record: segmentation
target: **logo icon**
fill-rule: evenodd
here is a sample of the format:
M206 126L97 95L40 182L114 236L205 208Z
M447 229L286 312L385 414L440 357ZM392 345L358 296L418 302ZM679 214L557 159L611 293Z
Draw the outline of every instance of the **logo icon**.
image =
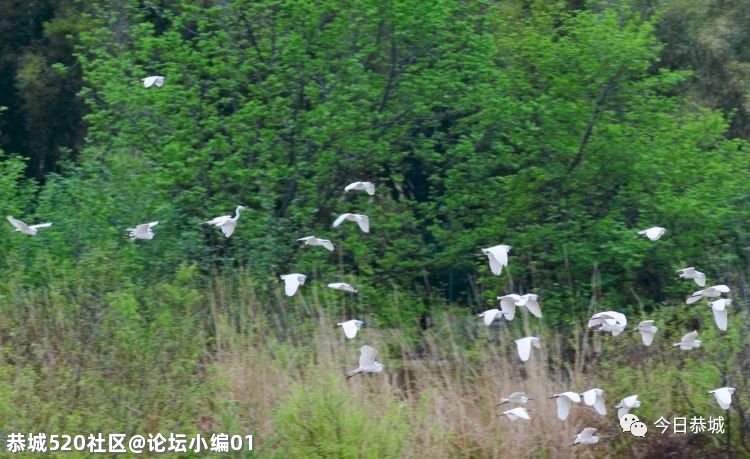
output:
M633 436L640 437L644 437L648 429L646 424L640 421L638 417L634 414L628 413L623 416L620 420L620 425L624 432L630 432Z

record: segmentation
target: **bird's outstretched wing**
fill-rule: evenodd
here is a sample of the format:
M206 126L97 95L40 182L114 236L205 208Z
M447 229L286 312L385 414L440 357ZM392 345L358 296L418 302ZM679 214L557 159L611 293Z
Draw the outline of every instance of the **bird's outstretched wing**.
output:
M359 363L360 368L365 368L369 366L374 365L378 354L376 350L372 347L368 345L363 345L361 348L361 353Z
M365 215L359 214L358 213L356 221L361 230L366 233L369 233L369 217Z

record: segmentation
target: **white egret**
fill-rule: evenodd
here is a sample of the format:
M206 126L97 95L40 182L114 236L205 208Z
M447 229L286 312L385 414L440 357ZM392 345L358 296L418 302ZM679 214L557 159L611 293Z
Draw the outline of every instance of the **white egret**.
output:
M522 299L518 294L507 294L509 295L498 296L497 299L500 303L501 308L505 319L509 321L513 320L515 313L515 307L517 303Z
M227 215L217 217L211 220L206 221L203 223L215 226L220 227L225 237L230 237L233 233L240 215L240 212L246 208L244 206L239 205L236 209L234 217Z
M353 339L356 335L359 329L364 326L364 322L360 320L352 319L354 320L350 320L343 322L339 323L336 325L342 327L346 337L349 339Z
M375 187L373 183L368 181L358 181L348 184L344 189L345 191L356 190L362 190L366 191L370 195L374 195Z
M601 415L607 415L606 405L603 397L604 391L598 388L594 388L584 392L580 394L582 398L584 403L588 406L592 406L595 410L595 411Z
M334 251L334 246L330 240L326 239L318 238L314 236L307 236L296 240L300 241L304 241L304 245L317 246L321 246L330 251Z
M307 276L303 274L297 273L290 273L292 274L281 275L280 278L284 281L285 285L285 294L290 297L293 296L301 285L304 285Z
M569 415L570 408L573 403L581 403L581 397L578 393L569 391L564 393L554 394L551 398L556 399L557 409L557 415L559 419L564 421Z
M641 403L638 399L638 395L634 395L623 398L615 407L618 411L618 419L620 419L624 416L629 413L630 410L640 407Z
M369 233L369 217L362 214L345 213L338 216L334 222L332 226L335 228L339 226L343 221L347 220L351 221L356 222L361 230L366 233Z
M165 81L165 77L163 76L149 76L140 80L143 82L144 87L149 88L153 86L162 87Z
M728 319L726 307L732 304L732 299L721 298L720 299L710 302L716 325L721 330L726 332L728 324Z
M652 343L655 335L658 331L658 328L653 325L654 321L652 320L644 320L639 323L636 329L641 335L642 341L645 346L650 346Z
M705 273L698 271L693 267L690 267L682 269L676 271L681 274L678 277L688 279L693 279L696 284L701 287L705 287L706 277Z
M684 335L679 343L674 343L673 347L679 346L681 350L688 350L700 347L701 341L697 339L699 333L695 330Z
M578 433L574 439L573 445L580 444L595 444L599 442L600 437L595 435L597 428L586 427L579 434Z
M337 282L333 283L329 283L327 286L328 288L355 293L357 292L357 289L356 289L349 284L342 282Z
M715 397L720 407L725 410L729 409L731 404L732 394L736 392L736 388L732 387L722 387L707 392L714 394Z
M506 398L501 398L501 403L497 404L496 406L502 405L506 403L526 404L530 400L534 400L528 396L525 392L513 392Z
M484 254L488 256L490 267L493 274L500 275L503 267L508 265L508 253L512 247L510 246L501 244L487 248L483 248L481 249Z
M658 240L666 231L666 229L661 227L652 227L638 232L639 235L644 235L652 241Z
M531 419L526 408L522 407L517 407L507 410L500 414L507 416L511 421L522 420L527 420L527 421Z
M16 232L21 232L28 235L34 235L38 233L38 229L50 227L53 224L50 222L32 225L28 225L22 221L9 215L5 218L15 227Z
M626 328L627 320L624 314L614 311L605 311L603 312L597 313L592 316L587 325L588 328L592 328L596 330L607 332L611 332L613 336L617 336Z
M723 285L715 285L695 292L690 295L686 300L686 304L692 304L698 301L703 298L715 298L721 296L721 294L730 292L730 288L728 286L721 284Z
M361 352L359 360L359 366L357 369L353 370L347 374L347 379L348 379L360 373L377 372L382 372L384 367L383 364L376 361L377 355L377 351L372 347L364 344L361 348Z
M489 309L477 315L477 318L483 318L486 326L490 326L497 317L502 316L502 312L497 309Z
M540 338L530 336L515 340L517 347L518 354L520 359L525 362L529 360L532 345L537 348L541 349Z
M158 224L158 221L157 221L136 225L136 228L129 228L125 231L129 231L129 237L132 239L138 239L149 240L153 239L154 235L152 228Z

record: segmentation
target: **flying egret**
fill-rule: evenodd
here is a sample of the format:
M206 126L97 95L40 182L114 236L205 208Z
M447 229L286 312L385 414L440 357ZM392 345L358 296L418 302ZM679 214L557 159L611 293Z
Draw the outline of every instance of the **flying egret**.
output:
M522 420L527 420L527 421L531 419L526 408L522 407L516 407L509 410L504 411L501 415L507 416L511 421Z
M285 294L290 297L293 296L301 285L304 285L307 276L303 274L297 273L287 274L279 276L284 281L285 285Z
M714 394L715 397L719 405L722 409L726 410L730 408L732 395L736 390L734 387L722 387L707 392Z
M225 237L229 238L233 233L240 215L240 212L246 208L244 206L239 205L236 209L234 217L227 215L217 217L211 220L206 221L203 223L215 226L220 227Z
M370 195L374 195L375 187L373 183L368 181L358 181L348 184L344 189L345 191L356 190L362 190L366 191Z
M643 344L646 346L650 346L652 343L655 335L658 331L658 328L653 325L654 321L652 320L645 320L640 322L636 328L636 331L640 332Z
M153 222L136 225L136 228L129 228L125 231L129 231L129 237L132 239L140 239L149 240L153 239L154 235L152 228L158 224L158 220Z
M579 433L578 433L574 439L573 445L580 444L595 444L599 442L600 437L595 435L597 428L586 427Z
M525 392L513 392L506 398L501 398L501 403L498 403L496 406L502 405L506 403L526 404L530 400L534 400L531 398L529 398Z
M490 326L497 317L501 317L503 315L501 311L497 309L489 309L477 315L477 318L483 318L485 325Z
M377 356L377 351L372 347L364 344L361 348L361 352L359 360L359 366L357 369L353 370L347 374L347 379L348 379L360 373L377 372L382 372L384 367L383 365L375 360Z
M605 311L603 312L597 313L592 316L587 325L588 328L593 328L600 331L611 332L613 336L618 336L625 328L627 324L627 320L624 314L614 311Z
M714 320L719 330L727 331L727 311L726 307L733 303L729 298L719 298L718 300L710 302L711 308L714 314Z
M162 87L165 81L165 77L163 76L149 76L140 80L143 82L144 87L149 88L153 86Z
M369 217L362 214L345 213L338 216L334 222L332 227L336 228L345 220L356 222L361 230L366 233L369 233Z
M569 391L564 393L554 394L551 398L556 398L557 410L557 415L559 419L564 421L569 415L570 408L573 403L581 403L581 397L578 393Z
M715 322L718 328L723 331L727 331L728 320L726 306L732 305L732 299L721 298L720 299L710 302L710 306L713 312Z
M661 237L666 231L666 229L661 227L652 227L638 232L639 235L644 235L652 241L655 241L661 238Z
M606 406L603 397L604 391L598 388L594 388L584 392L580 394L584 402L588 406L592 406L595 410L595 411L601 415L606 415L607 413Z
M640 407L641 403L638 399L638 395L632 395L622 399L615 407L618 411L618 419L622 419L622 417L629 413L630 410Z
M8 215L6 218L15 228L16 231L21 232L28 235L34 235L38 233L38 229L50 227L53 224L50 222L32 225L28 225L22 221Z
M334 247L330 240L326 239L318 238L314 236L307 236L296 240L300 241L304 241L304 245L317 246L321 246L325 248L330 251L334 251Z
M530 336L515 340L517 347L518 354L520 359L525 362L529 360L532 345L537 348L541 348L540 339L536 337Z
M715 298L721 296L722 293L729 293L731 289L727 286L722 284L723 285L715 285L695 292L690 295L686 300L686 304L692 304L698 301L703 298Z
M515 313L515 307L517 303L522 299L518 294L507 294L509 295L498 296L497 299L500 303L501 308L505 319L509 321L513 320Z
M705 273L698 271L693 267L690 267L682 269L676 271L681 274L678 277L688 279L693 279L696 284L701 287L705 287L706 277Z
M327 286L328 288L355 293L357 292L357 289L356 289L349 284L342 282L337 282L333 283L329 283Z
M364 326L364 322L360 320L352 319L354 320L349 320L344 322L338 323L337 326L341 326L345 334L348 339L353 339L356 335L359 329Z
M681 350L688 350L700 347L701 341L697 339L699 333L695 330L684 335L679 343L674 343L673 347L679 346Z
M508 265L508 253L512 247L510 246L501 244L487 248L481 248L482 252L487 255L492 273L496 275L501 275L502 267Z

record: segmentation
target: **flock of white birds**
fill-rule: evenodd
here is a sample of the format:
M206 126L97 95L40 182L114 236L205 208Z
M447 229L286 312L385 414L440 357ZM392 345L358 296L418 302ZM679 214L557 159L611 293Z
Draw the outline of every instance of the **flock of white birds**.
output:
M517 307L521 307L540 319L542 314L537 294L528 293L523 295L513 293L497 297L500 308L489 309L478 315L488 327L498 319L509 321L514 319ZM603 389L593 388L582 393L567 391L548 397L556 400L558 419L566 420L573 405L582 403L593 408L599 415L606 416L607 412ZM693 292L686 300L686 304L693 304L705 298L712 309L717 327L723 331L727 330L727 308L733 301L720 295L731 292L727 285L715 285ZM586 326L590 329L610 333L616 337L627 328L627 319L624 314L614 311L603 311L593 315ZM378 351L369 345L363 345L360 350L359 366L347 374L347 379L361 373L383 372L384 365L376 361ZM508 254L512 246L501 244L480 250L488 257L490 269L494 275L500 275L503 267L508 265ZM238 205L234 214L216 217L203 223L220 228L224 236L228 238L233 234L244 206ZM530 359L532 347L541 348L541 340L533 335L515 340L518 356L524 363ZM331 226L336 228L346 221L355 222L364 233L370 233L370 223L367 215L350 213L345 213L338 216ZM300 273L291 273L280 276L284 283L285 295L292 297L305 283L307 276ZM159 221L155 221L126 228L131 239L151 240L155 236L153 229ZM16 231L32 236L37 234L39 229L52 227L52 222L29 225L11 216L6 217ZM642 320L634 330L639 332L645 346L651 345L658 330L653 320ZM622 399L615 407L619 419L642 405L637 394ZM735 387L722 387L710 391L722 409L729 410ZM685 333L680 342L672 345L683 350L695 349L701 346L697 330ZM586 427L573 439L573 444L596 444L599 440L596 428ZM349 340L355 338L359 329L366 325L362 320L353 319L337 324ZM677 270L680 278L691 279L700 287L705 287L706 275L692 267ZM330 251L335 250L331 240L309 236L297 239L306 245L322 247ZM500 413L512 420L530 420L529 409L522 407L516 407ZM375 187L372 182L358 181L345 186L344 191L360 190L374 196ZM524 405L531 399L525 392L513 392L498 405L509 403ZM657 241L665 234L666 228L653 227L637 232L652 241ZM144 87L161 87L165 81L164 76L150 76L142 79ZM357 289L345 282L332 282L326 287L356 294Z
M489 326L498 319L509 321L514 319L517 307L523 307L536 317L541 318L542 314L537 295L529 293L522 295L514 293L496 297L500 307L486 310L476 317L483 319L485 325ZM607 410L604 399L604 391L599 388L593 388L581 393L571 391L554 394L548 398L556 400L558 418L563 421L567 418L573 405L582 403L593 408L600 415L607 416ZM705 298L712 309L717 327L723 331L727 330L727 312L726 307L732 303L731 299L718 297L731 291L727 285L715 285L694 292L686 298L686 304L693 304ZM604 311L593 314L587 324L587 328L617 336L627 329L627 319L624 314L616 311ZM503 244L481 249L488 259L491 272L496 275L500 275L503 267L508 265L508 254L511 249L509 245ZM541 349L541 341L538 337L526 336L515 340L518 355L521 361L526 362L530 359L532 347ZM643 320L633 330L640 333L642 341L646 347L651 345L658 330L653 320ZM632 410L641 407L641 402L637 394L624 397L615 407L619 420ZM732 387L722 387L707 392L714 395L721 409L728 410L736 389ZM586 426L573 440L573 444L597 444L600 439L596 428ZM697 331L693 330L685 334L680 341L672 345L686 351L701 346ZM705 287L706 275L692 267L677 270L680 278L691 279L700 287ZM500 413L513 421L531 421L530 410L522 406L518 406ZM506 398L501 398L500 406L509 403L524 405L531 399L525 392L513 392ZM652 241L658 241L666 232L665 228L653 227L638 232L639 236L644 236Z

